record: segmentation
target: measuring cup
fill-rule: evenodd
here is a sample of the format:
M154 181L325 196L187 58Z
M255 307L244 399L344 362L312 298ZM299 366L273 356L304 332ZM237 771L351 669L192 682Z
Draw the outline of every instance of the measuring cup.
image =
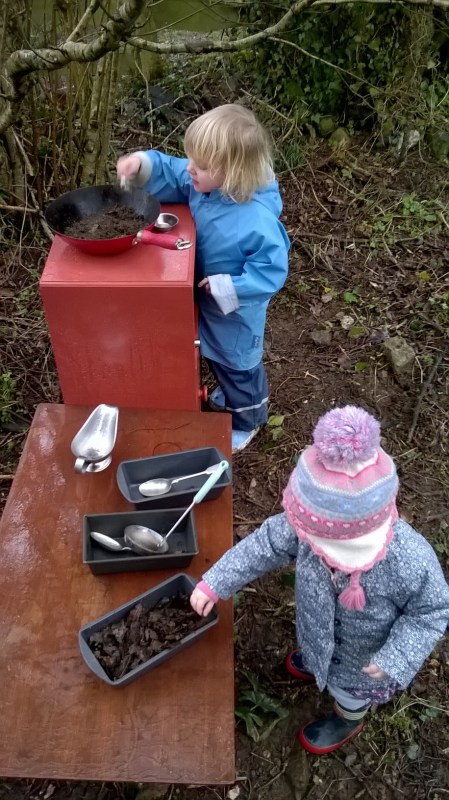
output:
M124 528L124 539L127 544L137 546L157 554L162 554L168 551L168 546L167 539L196 504L201 502L229 466L227 461L223 460L194 497L190 505L172 527L164 536L157 532L147 527L136 525L131 525Z

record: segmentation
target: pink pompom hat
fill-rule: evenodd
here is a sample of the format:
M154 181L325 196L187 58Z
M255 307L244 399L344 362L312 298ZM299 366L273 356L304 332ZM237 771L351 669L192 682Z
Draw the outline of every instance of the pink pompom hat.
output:
M393 536L393 526L397 519L396 497L398 489L398 479L393 459L380 447L380 426L377 420L361 408L348 405L342 408L333 409L320 418L313 432L313 445L303 451L284 491L283 504L287 518L300 539L308 543L314 553L330 567L350 575L349 584L339 596L339 602L348 609L362 611L367 601L359 576L385 557L387 548Z

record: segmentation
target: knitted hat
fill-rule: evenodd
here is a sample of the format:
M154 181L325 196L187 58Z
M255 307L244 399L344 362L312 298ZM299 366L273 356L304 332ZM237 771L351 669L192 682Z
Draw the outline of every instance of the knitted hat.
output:
M393 461L380 446L380 424L362 408L349 406L333 409L320 418L313 432L313 445L303 451L284 491L283 504L287 518L299 537L329 566L350 575L349 584L339 596L341 604L351 610L363 610L366 598L360 580L361 573L368 570L385 557L387 547L393 536L393 526L398 516L395 502L398 489L398 479Z

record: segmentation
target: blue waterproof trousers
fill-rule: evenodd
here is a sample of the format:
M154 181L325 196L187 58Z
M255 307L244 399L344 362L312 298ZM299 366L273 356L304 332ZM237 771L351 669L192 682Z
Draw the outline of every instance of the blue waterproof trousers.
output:
M232 428L236 430L251 431L265 424L268 418L268 387L265 369L262 362L248 370L235 370L207 358L208 365L225 395L225 411L232 414Z

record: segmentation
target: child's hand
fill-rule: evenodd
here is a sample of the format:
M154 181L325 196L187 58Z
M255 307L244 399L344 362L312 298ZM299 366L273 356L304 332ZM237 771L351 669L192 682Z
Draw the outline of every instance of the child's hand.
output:
M378 667L378 666L375 662L371 661L367 667L363 667L362 670L363 672L373 679L378 680L384 680L389 677L387 673Z
M196 586L190 597L190 602L193 609L201 616L207 616L213 608L215 604L213 600L200 589Z
M126 156L123 156L118 159L116 168L118 177L120 179L124 178L132 182L139 172L141 165L140 157L136 155L130 155Z
M204 288L207 293L210 294L211 290L209 280L207 277L203 279L198 283L198 288Z

